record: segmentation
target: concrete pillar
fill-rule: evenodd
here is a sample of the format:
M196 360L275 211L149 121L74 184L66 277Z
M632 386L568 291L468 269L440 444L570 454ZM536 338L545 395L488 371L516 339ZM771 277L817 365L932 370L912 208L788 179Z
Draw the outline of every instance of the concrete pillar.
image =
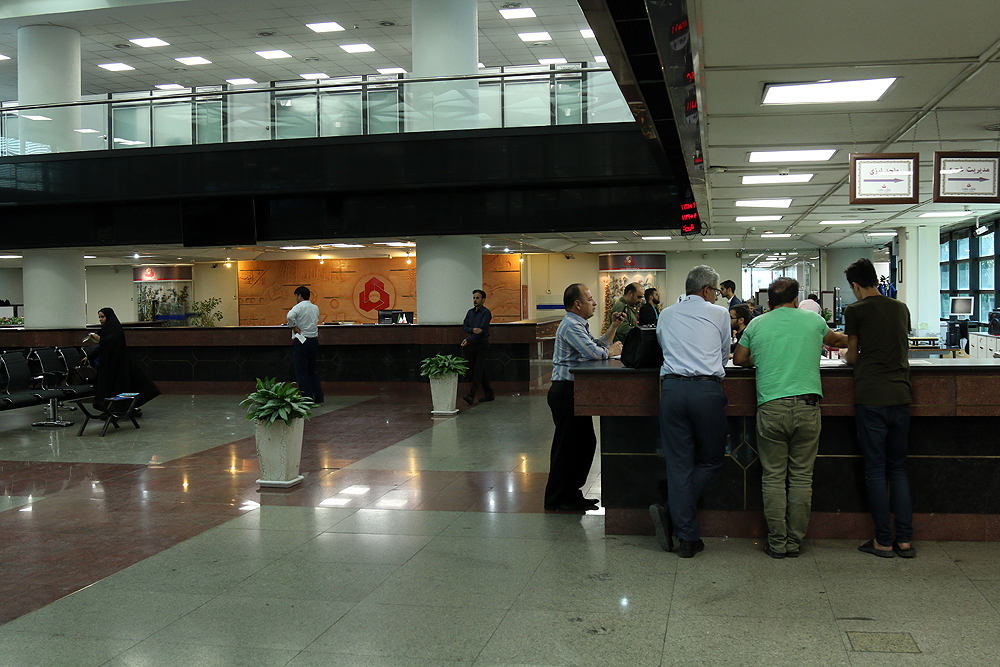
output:
M417 323L422 324L461 324L472 302L472 290L482 288L482 241L480 237L470 236L449 236L445 237L423 237L417 240L416 259Z
M897 277L898 299L906 303L910 311L912 328L916 330L918 336L938 336L940 329L941 306L940 291L940 269L939 228L935 226L908 226L897 229L898 254Z
M74 29L51 25L32 25L19 28L17 41L18 71L18 103L22 105L45 104L81 101L81 65L80 34ZM80 108L43 109L21 112L19 125L22 154L77 151L81 149L81 134L75 131L80 128ZM25 116L36 116L34 120Z
M412 75L422 77L474 74L478 72L478 0L412 0ZM406 97L409 108L405 115L408 131L422 131L478 128L478 81L453 82L408 84Z
M76 249L49 249L45 250L27 250L22 253L23 291L25 310L25 328L32 329L83 328L86 322L85 273L83 251Z

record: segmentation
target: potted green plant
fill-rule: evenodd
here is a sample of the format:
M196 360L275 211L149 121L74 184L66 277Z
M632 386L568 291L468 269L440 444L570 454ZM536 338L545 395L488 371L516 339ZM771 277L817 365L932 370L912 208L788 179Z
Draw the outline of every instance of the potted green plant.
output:
M824 319L824 320L828 322L832 322L833 312L829 309L823 306L822 310L821 315Z
M247 408L247 418L254 421L256 445L261 478L256 481L262 487L288 488L301 482L305 478L299 473L302 445L304 420L311 417L311 410L317 405L310 399L301 395L298 389L290 384L266 377L257 379L256 390L248 395L239 405Z
M431 415L455 415L458 411L456 407L458 378L468 370L468 363L466 359L452 355L439 354L423 360L420 367L420 376L427 376L430 380L433 410Z

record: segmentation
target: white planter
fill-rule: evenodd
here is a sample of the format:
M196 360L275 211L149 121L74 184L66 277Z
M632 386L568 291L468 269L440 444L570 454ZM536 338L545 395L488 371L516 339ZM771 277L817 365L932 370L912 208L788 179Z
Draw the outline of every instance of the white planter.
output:
M255 434L260 473L257 483L262 487L288 488L301 482L304 478L299 472L303 437L304 419L296 418L289 427L283 420L276 420L271 426L255 420Z
M433 407L432 415L455 415L458 411L456 404L457 398L458 374L449 374L438 377L431 377L430 379L432 402Z

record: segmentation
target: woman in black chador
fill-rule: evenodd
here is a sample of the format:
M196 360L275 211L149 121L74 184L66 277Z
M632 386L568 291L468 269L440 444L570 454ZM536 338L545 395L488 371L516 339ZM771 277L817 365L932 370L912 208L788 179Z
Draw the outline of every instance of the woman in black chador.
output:
M107 398L126 392L139 393L136 406L140 406L159 395L160 391L136 363L131 360L127 352L123 328L112 308L99 309L100 333L88 336L100 344L88 353L88 358L92 363L96 360L97 373L94 385L95 391L95 399L94 404L97 409L104 410L108 404Z

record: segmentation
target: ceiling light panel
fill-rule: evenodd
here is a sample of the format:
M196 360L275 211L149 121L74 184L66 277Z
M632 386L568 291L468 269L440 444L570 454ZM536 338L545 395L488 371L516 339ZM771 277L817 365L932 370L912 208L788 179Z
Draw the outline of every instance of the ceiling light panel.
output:
M299 76L304 79L309 80L320 80L330 78L326 73L312 73L300 74Z
M188 66L210 64L213 62L203 57L197 56L193 56L191 57L183 57L175 58L176 61Z
M129 42L145 48L151 48L156 47L169 46L169 43L161 39L153 37L148 38L130 39Z
M258 82L249 78L237 78L233 79L227 79L226 82L232 85L246 85L255 84Z
M645 236L640 238L645 241L651 241L668 240L672 240L672 236L651 236L647 237Z
M270 60L277 59L289 58L292 56L283 50L278 49L276 50L272 50L256 51L255 53L259 56L266 59Z
M568 59L561 57L556 58L544 58L538 60L539 64L545 65L560 64L566 64Z
M503 18L510 20L526 18L535 18L536 15L532 8L511 8L509 9L500 9L499 11Z
M792 201L792 198L781 198L777 199L760 199L740 200L734 201L734 206L739 207L777 208L789 208Z
M814 174L809 173L807 174L794 174L754 175L746 175L742 176L741 183L745 185L772 184L803 183L807 183L813 178Z
M731 240L730 238L702 238L703 243L704 242L727 242Z
M586 39L589 38L595 38L594 30L590 29L581 29L580 32L582 37Z
M396 74L403 74L407 73L404 68L396 67L391 67L387 68L377 68L377 71L381 74L385 75Z
M774 221L778 221L782 219L783 215L763 215L759 216L735 216L735 222L755 222Z
M817 104L876 101L880 99L897 78L890 78L834 82L829 81L795 84L767 84L762 104Z
M186 88L179 84L159 84L154 87L161 90L182 90Z
M551 37L549 33L545 31L533 32L519 33L518 36L523 42L551 41Z
M358 44L352 44L340 45L341 49L349 53L355 53L374 52L375 50L373 47L366 43L362 43Z
M940 218L955 217L971 217L975 215L975 213L968 211L947 211L945 212L930 212L921 214L917 217L926 218L935 218L942 217Z
M863 224L866 220L854 219L852 220L825 220L820 222L821 225L850 225Z
M829 161L836 152L836 149L818 149L814 150L796 150L774 151L752 151L749 156L749 162L753 163L762 162L808 162Z
M330 32L343 31L346 29L337 22L322 22L318 23L314 23L306 24L306 27L317 33L323 33Z
M106 70L115 72L124 71L134 70L135 68L126 64L122 63L107 63L98 65L98 67Z

